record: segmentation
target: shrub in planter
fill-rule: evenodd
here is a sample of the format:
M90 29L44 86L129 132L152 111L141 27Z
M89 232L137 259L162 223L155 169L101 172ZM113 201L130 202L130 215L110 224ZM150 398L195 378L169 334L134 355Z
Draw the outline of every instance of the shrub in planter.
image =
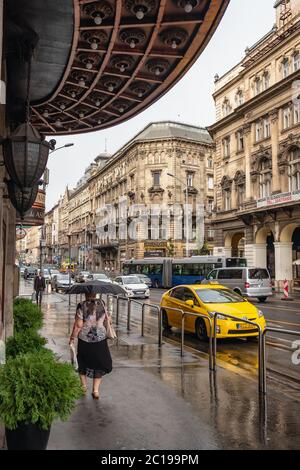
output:
M29 301L22 299L22 301L15 302L13 310L14 322L14 332L21 332L27 329L33 329L38 330L42 327L43 321L43 316L42 312L38 306Z
M5 425L6 431L7 444L9 449L46 449L52 422L57 419L66 420L74 408L77 400L82 394L82 389L79 378L70 364L58 362L52 352L48 350L44 350L37 353L29 353L8 359L7 363L0 367L0 421Z
M32 301L29 299L22 297L16 297L13 302L13 305L16 306L21 304L25 305L28 304L32 304Z
M32 352L37 352L43 349L47 342L45 338L39 335L34 329L29 329L24 331L14 334L14 336L10 337L6 340L6 357L8 358L12 357L16 357L17 355Z

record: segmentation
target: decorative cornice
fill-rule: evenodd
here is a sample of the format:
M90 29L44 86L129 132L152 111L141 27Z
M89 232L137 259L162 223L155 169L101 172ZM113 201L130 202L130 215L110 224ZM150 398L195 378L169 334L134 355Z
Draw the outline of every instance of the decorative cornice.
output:
M269 103L271 99L279 93L286 89L290 89L291 85L299 78L299 71L298 71L291 74L286 78L278 82L263 92L248 100L244 104L240 106L230 114L208 127L208 131L213 134L235 122L239 119L245 119L249 120L252 119L253 114L252 110L256 107L265 103ZM265 111L262 115L265 115Z
M269 112L269 116L271 120L272 123L276 123L278 121L279 115L279 108L276 108L274 109Z

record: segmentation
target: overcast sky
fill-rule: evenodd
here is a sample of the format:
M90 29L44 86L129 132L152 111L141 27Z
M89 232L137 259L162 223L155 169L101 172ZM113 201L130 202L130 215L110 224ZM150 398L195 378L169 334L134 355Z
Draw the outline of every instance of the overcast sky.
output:
M244 55L245 48L253 44L271 29L275 21L274 0L231 0L229 7L217 31L201 56L181 81L157 102L139 115L124 123L106 130L84 134L57 138L57 147L69 142L74 142L75 146L58 151L49 158L48 166L50 170L50 183L47 189L47 210L51 209L67 186L70 188L74 187L86 168L98 154L104 151L106 138L108 152L113 153L121 147L150 122L165 120L179 121L195 125L204 126L212 124L215 118L215 113L212 95L214 88L214 77L216 73L222 75L240 61Z

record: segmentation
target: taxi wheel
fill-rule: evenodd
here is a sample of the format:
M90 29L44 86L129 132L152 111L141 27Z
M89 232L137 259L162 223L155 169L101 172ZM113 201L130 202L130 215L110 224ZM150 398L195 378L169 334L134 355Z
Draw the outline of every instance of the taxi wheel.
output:
M164 330L171 330L171 326L170 325L169 326L167 313L164 309L162 312L162 325Z
M204 320L200 318L201 319L197 319L195 326L195 333L198 339L202 341L204 341L208 339L206 327Z

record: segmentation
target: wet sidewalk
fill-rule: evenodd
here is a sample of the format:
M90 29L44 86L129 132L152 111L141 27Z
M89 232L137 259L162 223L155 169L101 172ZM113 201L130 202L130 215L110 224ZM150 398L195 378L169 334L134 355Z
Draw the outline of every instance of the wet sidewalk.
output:
M300 449L300 398L289 388L281 387L276 389L269 383L267 401L263 404L258 400L257 381L246 374L242 375L219 365L216 375L208 371L208 359L191 351L186 352L184 358L180 358L180 347L165 343L159 350L156 336L148 335L143 339L136 328L128 335L125 324L121 324L118 333L118 340L111 345L114 369L112 373L103 379L100 401L94 401L91 396L91 382L88 395L80 400L76 409L68 422L53 424L48 449L120 449L124 450L143 449ZM68 339L75 308L75 300L70 311L65 296L54 294L47 297L44 304L45 322L43 333L48 337L49 345L64 359L69 360Z
M159 350L155 333L146 323L146 337L141 337L138 323L133 322L130 334L126 332L125 316L121 315L117 341L111 345L114 371L103 379L100 401L94 401L91 396L91 380L88 395L80 399L74 412L67 422L55 422L52 427L48 449L67 450L104 450L165 449L169 450L232 449L300 449L300 393L283 384L268 382L268 395L266 401L261 402L257 391L258 385L255 377L232 366L219 362L216 374L209 373L207 357L187 348L185 356L181 358L179 345L165 343ZM45 295L43 304L44 318L43 334L48 338L48 345L65 360L69 360L68 339L74 316L76 302L73 298L70 311L66 296L58 294ZM21 293L30 293L30 284Z

